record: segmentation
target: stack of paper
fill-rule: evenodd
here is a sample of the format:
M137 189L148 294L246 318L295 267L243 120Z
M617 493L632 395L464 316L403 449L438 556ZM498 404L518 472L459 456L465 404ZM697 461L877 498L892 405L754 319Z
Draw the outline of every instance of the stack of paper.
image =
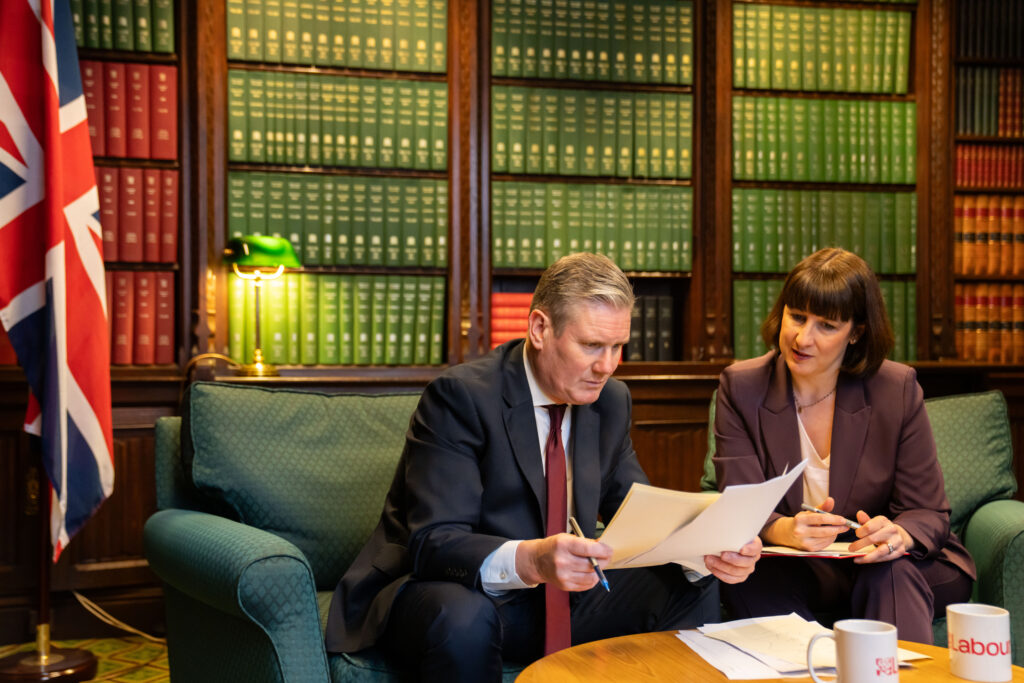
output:
M820 632L832 632L815 622L809 622L794 613L788 615L747 619L718 624L708 624L694 631L680 631L676 636L731 680L767 679L808 674L806 654L807 646L812 636ZM824 639L815 646L813 664L817 672L835 675L835 647L832 639ZM900 648L897 653L901 665L916 659L926 659L927 656Z

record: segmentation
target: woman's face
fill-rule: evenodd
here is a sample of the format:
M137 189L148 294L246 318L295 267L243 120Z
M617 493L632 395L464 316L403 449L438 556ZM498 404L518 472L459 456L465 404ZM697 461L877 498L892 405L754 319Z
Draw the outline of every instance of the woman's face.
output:
M780 350L792 375L809 379L829 374L838 374L848 342L855 341L853 320L840 321L822 317L802 310L784 306L779 341Z

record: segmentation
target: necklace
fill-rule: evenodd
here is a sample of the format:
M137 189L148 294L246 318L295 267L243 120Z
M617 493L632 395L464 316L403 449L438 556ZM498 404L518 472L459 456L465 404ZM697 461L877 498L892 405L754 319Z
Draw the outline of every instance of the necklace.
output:
M797 398L794 390L793 396L797 409L797 413L802 413L803 409L820 403L835 393L837 386L836 385L827 393L810 403L802 405Z

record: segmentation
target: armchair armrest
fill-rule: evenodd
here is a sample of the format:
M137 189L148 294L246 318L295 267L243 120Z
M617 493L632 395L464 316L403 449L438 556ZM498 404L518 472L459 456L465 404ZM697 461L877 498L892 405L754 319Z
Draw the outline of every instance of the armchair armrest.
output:
M975 561L978 569L978 580L973 598L980 602L1002 606L1010 611L1012 644L1011 649L1014 654L1014 664L1024 664L1024 502L1013 500L997 500L982 505L970 518L964 531L964 542Z
M192 600L196 610L208 610L249 621L268 637L283 680L330 680L322 634L320 630L314 578L306 558L293 544L274 534L230 520L198 511L171 509L157 512L147 520L144 531L145 554L152 568L164 582Z

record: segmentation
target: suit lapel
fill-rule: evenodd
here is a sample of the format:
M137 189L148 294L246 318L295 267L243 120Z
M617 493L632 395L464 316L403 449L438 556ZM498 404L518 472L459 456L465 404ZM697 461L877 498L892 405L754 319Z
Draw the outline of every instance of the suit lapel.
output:
M526 378L523 356L523 342L510 348L507 361L503 366L503 417L506 431L517 465L532 490L538 509L539 517L546 522L546 483L538 441L536 420L528 382Z
M576 516L584 532L589 535L596 529L597 513L600 496L600 475L598 439L600 425L598 417L591 405L579 405L573 407L572 443L573 499Z
M789 375L782 356L777 355L775 367L763 405L759 407L759 418L767 463L766 478L771 478L777 476L799 464L801 460L799 432L796 422L797 418L794 405L791 399L792 393ZM802 499L802 486L793 485L787 492L784 498L787 510L799 510Z
M861 380L840 375L839 385L837 389L831 444L831 455L829 477L829 493L835 500L835 510L845 510L850 497L854 480L864 449L872 407L867 404L864 394L864 384Z

